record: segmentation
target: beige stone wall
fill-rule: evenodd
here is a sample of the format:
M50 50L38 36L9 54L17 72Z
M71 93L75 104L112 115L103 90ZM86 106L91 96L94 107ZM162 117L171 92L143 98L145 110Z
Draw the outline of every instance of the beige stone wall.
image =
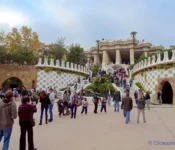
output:
M33 85L32 81L35 81L35 85L37 82L37 70L35 66L19 65L12 65L0 64L0 85L1 87L3 83L8 79L12 77L15 77L21 80L23 84L27 89L31 89L32 87L32 83Z

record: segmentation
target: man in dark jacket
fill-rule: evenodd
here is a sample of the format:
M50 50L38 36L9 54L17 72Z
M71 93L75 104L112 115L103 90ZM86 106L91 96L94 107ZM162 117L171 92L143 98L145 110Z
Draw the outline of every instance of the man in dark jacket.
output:
M0 143L1 141L4 136L4 141L3 148L1 149L6 150L8 150L9 146L10 139L12 131L13 123L14 123L14 119L18 118L17 117L17 110L15 102L12 100L12 96L13 96L12 92L6 92L4 96L4 97L6 97L1 100L0 101Z
M35 105L33 105L29 104L30 100L29 96L24 96L22 100L22 104L20 105L18 109L19 123L21 130L20 142L20 146L19 150L25 150L26 148L26 132L28 132L28 149L31 150L36 150L36 148L34 148L33 137L33 126L35 125L33 117L33 115L37 110Z
M116 91L113 98L114 105L114 109L115 113L117 110L119 113L119 103L121 100L121 96L120 91Z
M125 123L127 124L130 120L130 111L132 110L133 106L132 98L129 96L129 93L126 93L126 97L123 98L121 108L124 109L125 115L126 115L126 119Z

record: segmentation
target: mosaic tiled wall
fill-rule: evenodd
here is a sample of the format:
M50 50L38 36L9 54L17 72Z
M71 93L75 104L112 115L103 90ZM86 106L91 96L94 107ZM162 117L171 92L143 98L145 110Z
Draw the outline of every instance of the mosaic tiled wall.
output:
M45 72L44 70L40 70L39 72L38 70L37 77L37 87L38 91L40 89L46 89L48 87L56 87L57 91L58 90L62 88L64 88L68 85L66 84L73 84L78 81L78 77L82 78L81 79L81 81L84 77L79 75L67 73L63 73L59 74L55 71Z
M158 79L163 78L173 78L171 77L175 78L175 68L172 68L168 69L151 69L143 72L147 75L142 74L144 75L141 75L141 73L137 73L139 74L135 75L135 78L136 82L140 82L145 89L147 91L151 91L153 95L154 94L156 93L156 87L158 84Z

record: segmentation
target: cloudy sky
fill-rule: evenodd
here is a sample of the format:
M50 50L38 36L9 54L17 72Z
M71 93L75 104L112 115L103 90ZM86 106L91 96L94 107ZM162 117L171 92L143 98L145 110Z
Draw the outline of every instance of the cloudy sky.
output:
M56 41L57 38L62 36L66 38L66 44L75 43L79 43L86 49L94 45L97 39L124 39L129 37L131 31L137 31L138 33L137 38L140 40L144 39L156 45L160 44L166 47L170 45L175 45L175 0L0 0L0 28L6 31L10 31L11 27L19 27L23 25L26 25L31 28L38 33L41 41L48 43Z

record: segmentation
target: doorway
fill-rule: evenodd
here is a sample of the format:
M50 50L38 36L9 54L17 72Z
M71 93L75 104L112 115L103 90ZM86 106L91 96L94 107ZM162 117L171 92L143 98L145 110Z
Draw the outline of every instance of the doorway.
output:
M15 77L12 77L8 79L2 84L2 87L6 90L16 88L20 88L24 85L23 84L20 79L19 79Z
M162 93L162 103L165 104L173 104L173 91L171 86L169 82L165 82L164 86L163 84Z

